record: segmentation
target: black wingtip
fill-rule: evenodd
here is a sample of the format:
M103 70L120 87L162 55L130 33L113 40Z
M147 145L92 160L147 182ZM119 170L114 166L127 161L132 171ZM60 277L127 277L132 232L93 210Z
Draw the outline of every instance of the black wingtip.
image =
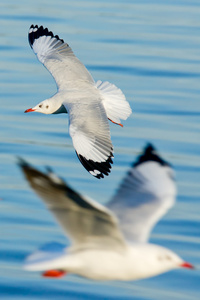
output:
M170 166L170 164L161 158L158 154L154 146L150 143L148 143L145 147L143 151L142 155L139 156L138 159L133 165L135 167L145 162L150 161L154 161L159 163L160 165L165 166Z
M106 161L98 162L96 162L90 159L89 160L85 158L81 155L76 152L77 155L80 161L87 171L96 178L99 179L104 178L105 174L107 177L111 171L112 166L111 166L113 163L112 158L114 157L112 152L110 152L110 154Z
M19 156L15 157L17 158L17 165L23 169L26 168L30 167L29 163L21 157Z
M151 152L156 151L155 147L150 143L149 143L145 146L144 151L144 153L148 152L146 153L153 153Z
M17 164L21 169L26 177L27 176L30 174L35 173L35 172L40 173L39 171L35 169L35 168L24 159L18 156L17 157Z
M42 172L37 169L27 162L27 161L20 157L17 157L17 163L20 168L22 171L25 177L29 182L30 184L34 179L35 178L42 178L46 180L53 186L58 186L61 188L65 187L66 185L65 180L55 174L50 167L47 167L47 173Z
M32 48L34 41L39 38L43 36L52 36L50 37L55 38L63 43L64 43L64 40L59 38L59 36L58 35L54 35L53 32L49 31L48 28L44 28L41 24L40 28L38 25L34 25L32 24L29 29L28 37L29 43L31 47Z

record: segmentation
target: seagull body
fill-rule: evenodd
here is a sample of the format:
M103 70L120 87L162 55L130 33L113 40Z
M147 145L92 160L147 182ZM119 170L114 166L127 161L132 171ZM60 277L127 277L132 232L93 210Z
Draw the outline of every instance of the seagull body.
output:
M135 280L150 277L179 267L193 268L193 266L185 261L172 251L163 247L148 242L149 236L153 227L158 221L174 203L176 192L173 176L173 171L169 164L160 158L153 147L149 145L125 177L117 192L106 207L88 198L82 196L73 190L61 179L52 172L45 174L35 169L22 160L21 165L22 169L31 186L44 202L53 214L71 241L71 246L67 247L58 243L52 243L45 245L27 258L25 264L25 269L31 271L42 271L44 276L57 277L70 273L96 280Z
M29 42L31 47L39 60L53 76L57 84L58 92L52 97L43 101L34 107L26 110L25 113L34 111L46 114L69 113L69 132L78 157L85 168L94 176L99 179L109 174L111 167L113 155L113 146L111 140L108 119L117 124L122 126L120 118L126 120L131 113L131 109L122 91L112 84L100 81L94 82L93 78L86 68L78 59L74 54L68 44L45 28L31 25L29 32Z
M51 250L52 244L49 244L49 247L47 251L40 251L33 254L28 257L25 263L24 269L30 271L43 271L43 275L45 276L49 274L49 270L59 270L61 275L68 273L74 274L94 280L118 280L125 281L142 279L158 275L160 274L176 268L184 267L193 268L189 263L185 263L178 255L166 248L152 244L134 243L132 244L128 244L122 249L113 248L113 250L103 249L106 246L102 245L102 249L81 249L77 251L67 251L66 248L62 249L64 253L59 252L59 257L57 258L53 256L49 257Z

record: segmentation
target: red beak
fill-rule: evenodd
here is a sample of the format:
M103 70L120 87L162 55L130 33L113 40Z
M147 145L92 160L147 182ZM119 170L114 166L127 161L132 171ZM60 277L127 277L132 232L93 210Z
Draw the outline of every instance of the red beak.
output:
M32 112L36 110L31 108L26 110L25 109L24 113Z
M185 262L181 264L180 267L192 269L194 269L194 266L191 264L187 262Z

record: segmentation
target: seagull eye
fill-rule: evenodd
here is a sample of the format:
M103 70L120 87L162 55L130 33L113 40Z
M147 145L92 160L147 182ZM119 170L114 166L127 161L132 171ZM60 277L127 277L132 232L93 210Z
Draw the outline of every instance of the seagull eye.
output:
M43 105L39 105L40 109L42 106Z
M171 257L168 255L166 255L166 259L169 260L171 260Z
M47 109L50 107L47 105L46 108Z
M158 256L158 260L160 261L171 260L173 259L168 255L164 255L166 256Z

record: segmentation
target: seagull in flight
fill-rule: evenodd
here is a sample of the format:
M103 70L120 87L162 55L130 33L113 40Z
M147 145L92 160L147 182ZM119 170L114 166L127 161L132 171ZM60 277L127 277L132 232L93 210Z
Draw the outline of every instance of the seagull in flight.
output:
M105 207L100 204L78 193L70 187L60 178L50 170L45 174L32 167L26 162L21 160L20 165L26 178L33 189L43 201L55 217L72 244L68 247L59 243L48 243L26 258L24 269L31 271L41 271L45 277L60 277L68 273L76 274L94 280L136 280L154 276L176 268L185 268L194 269L193 265L185 261L169 249L148 242L151 229L175 202L176 190L173 171L170 165L159 156L152 145L147 145L142 154L133 165L123 180L118 190Z
M69 45L46 28L36 26L32 25L29 30L28 38L31 47L39 60L47 69L55 79L58 91L54 96L41 102L34 107L26 110L25 113L36 111L45 114L69 113L69 132L77 155L80 161L90 174L99 179L104 177L104 175L109 175L112 163L113 153L113 146L111 140L108 120L121 126L123 126L120 119L126 120L130 115L132 111L129 104L121 90L114 85L108 82L103 82L99 80L96 83L86 68L74 54Z

